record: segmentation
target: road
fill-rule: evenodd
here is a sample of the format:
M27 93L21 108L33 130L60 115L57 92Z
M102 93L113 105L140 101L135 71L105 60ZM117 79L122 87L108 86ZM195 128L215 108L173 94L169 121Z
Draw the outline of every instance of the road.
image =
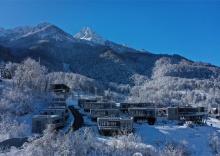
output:
M75 106L70 106L68 107L72 114L73 114L74 118L74 122L72 126L72 129L75 131L82 127L84 123L84 121L83 117L78 111L78 110L73 107Z

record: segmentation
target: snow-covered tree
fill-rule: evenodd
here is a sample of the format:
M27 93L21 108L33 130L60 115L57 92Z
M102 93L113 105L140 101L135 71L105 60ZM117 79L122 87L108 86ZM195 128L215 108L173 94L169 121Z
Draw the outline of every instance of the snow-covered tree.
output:
M44 66L40 65L40 63L30 58L25 59L22 63L17 66L17 69L16 69L14 78L16 83L19 87L28 87L33 89L42 90L45 86L45 77L47 72L47 68Z

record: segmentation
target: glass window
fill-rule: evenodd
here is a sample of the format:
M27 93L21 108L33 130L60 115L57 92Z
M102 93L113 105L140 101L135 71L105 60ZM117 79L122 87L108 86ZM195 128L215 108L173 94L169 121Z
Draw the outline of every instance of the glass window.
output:
M41 127L41 121L36 121L36 127Z

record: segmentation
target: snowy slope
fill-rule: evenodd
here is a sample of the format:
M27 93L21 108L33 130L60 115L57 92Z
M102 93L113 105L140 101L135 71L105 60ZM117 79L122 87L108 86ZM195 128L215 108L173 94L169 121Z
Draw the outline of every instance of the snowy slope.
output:
M171 123L163 126L162 124L157 124L154 126L150 126L146 124L139 125L136 129L136 133L140 134L142 137L145 143L152 145L159 150L159 146L157 144L158 142L162 143L159 145L162 146L167 142L172 142L177 143L185 141L188 142L188 146L189 150L193 153L191 154L197 156L209 155L212 153L212 149L208 146L208 140L209 134L213 133L216 130L212 127L208 126L197 126L193 128L192 128L185 126L176 126L176 124Z

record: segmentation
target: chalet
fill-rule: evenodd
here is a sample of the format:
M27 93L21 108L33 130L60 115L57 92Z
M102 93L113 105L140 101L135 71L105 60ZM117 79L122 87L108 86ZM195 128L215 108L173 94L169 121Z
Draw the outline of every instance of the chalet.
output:
M47 125L49 124L53 124L56 129L64 126L64 123L62 121L62 117L58 115L34 115L32 118L32 133L42 133L43 131L44 130L45 130Z
M106 134L123 133L132 133L133 131L133 117L100 117L102 118L97 118L97 123L98 129L101 134Z
M168 107L168 119L173 120L179 120L183 118L187 121L200 121L198 122L202 121L202 118L206 116L204 115L207 115L207 112L206 112L204 107Z
M89 117L90 116L92 120L95 120L99 117L118 117L119 115L119 109L113 108L106 108L102 109L90 109L90 113Z

